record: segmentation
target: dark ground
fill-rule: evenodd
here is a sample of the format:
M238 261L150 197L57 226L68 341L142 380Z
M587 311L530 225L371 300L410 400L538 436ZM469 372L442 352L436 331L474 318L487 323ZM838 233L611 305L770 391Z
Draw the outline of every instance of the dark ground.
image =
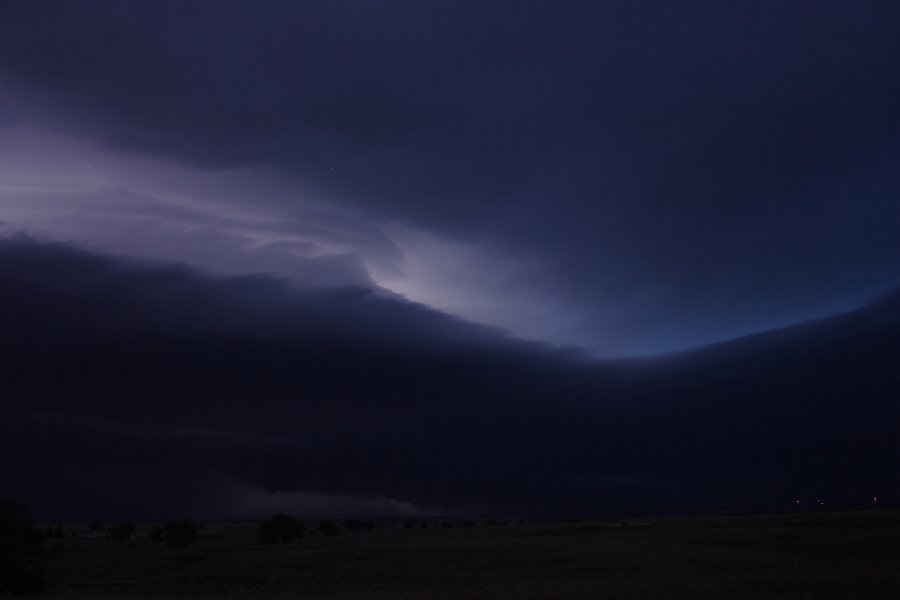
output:
M501 526L443 527L405 529L400 521L383 521L372 531L341 532L339 536L306 535L302 540L281 546L266 546L257 542L255 522L208 522L198 544L185 548L168 548L145 539L116 543L104 540L66 538L46 541L48 590L41 596L52 598L319 598L731 598L900 599L900 510L874 510L680 518L562 522L508 522ZM68 533L86 530L86 524L65 524Z

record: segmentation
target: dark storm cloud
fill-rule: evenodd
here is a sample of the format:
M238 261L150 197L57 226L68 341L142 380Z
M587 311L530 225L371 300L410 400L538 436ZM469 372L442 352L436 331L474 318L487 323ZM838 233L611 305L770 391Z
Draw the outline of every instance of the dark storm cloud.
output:
M378 219L393 218L461 240L489 241L497 252L547 259L547 271L534 278L584 316L595 347L615 352L649 352L761 329L858 304L900 282L896 163L900 136L900 50L897 2L566 2L153 2L6 3L0 33L1 69L31 100L19 111L128 151L164 155L207 168L264 163L327 200L356 207Z
M0 426L0 494L27 498L44 514L137 516L189 511L239 517L294 502L354 512L402 512L421 507L473 507L487 511L570 513L785 505L796 495L826 495L833 502L855 502L875 494L887 498L899 493L894 470L900 451L895 434L899 309L896 297L839 318L660 359L601 363L518 340L364 288L303 292L269 277L211 278L181 267L142 267L66 246L10 237L0 243L0 355L4 373Z

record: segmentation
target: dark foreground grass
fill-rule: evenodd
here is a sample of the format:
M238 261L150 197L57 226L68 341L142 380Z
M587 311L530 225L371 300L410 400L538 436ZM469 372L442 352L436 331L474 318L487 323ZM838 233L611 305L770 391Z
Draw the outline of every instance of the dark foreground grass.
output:
M490 527L405 529L399 524L384 523L372 531L344 532L337 537L311 536L284 546L265 546L256 541L255 522L210 522L196 546L170 549L141 539L119 544L101 540L47 540L49 589L44 598L111 598L126 597L167 599L237 598L382 599L386 600L547 598L584 599L591 598L900 599L900 510L873 510L703 518L511 524Z

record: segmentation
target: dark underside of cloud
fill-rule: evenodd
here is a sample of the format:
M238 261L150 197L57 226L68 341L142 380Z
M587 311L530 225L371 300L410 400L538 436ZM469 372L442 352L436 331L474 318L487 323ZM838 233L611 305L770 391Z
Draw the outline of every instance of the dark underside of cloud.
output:
M0 358L4 369L0 407L0 494L28 499L39 513L54 516L151 516L181 512L223 517L236 510L226 496L240 485L266 493L305 492L360 499L386 498L419 506L515 513L571 514L783 506L796 497L822 496L833 503L862 502L871 495L898 498L898 392L900 388L900 303L896 296L843 316L684 353L639 361L592 362L579 355L521 341L364 288L303 292L266 277L215 279L184 268L134 265L67 246L16 238L0 242ZM335 511L353 511L345 501Z

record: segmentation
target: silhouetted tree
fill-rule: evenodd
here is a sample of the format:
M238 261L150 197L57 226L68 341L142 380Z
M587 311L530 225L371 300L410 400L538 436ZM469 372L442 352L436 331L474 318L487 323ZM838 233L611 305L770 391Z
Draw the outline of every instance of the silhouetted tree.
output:
M165 526L165 537L166 545L170 547L183 547L195 542L199 539L199 524L195 521L191 519L181 519L179 520L167 522Z
M115 542L122 542L130 540L136 529L135 524L130 521L112 524L109 528L109 535L111 540Z
M337 525L332 521L328 520L324 520L319 522L317 527L319 532L324 535L333 536L339 534L339 529Z
M42 589L44 585L44 578L41 545L41 536L32 523L25 515L25 505L0 501L0 594L7 592L22 594Z
M61 525L57 525L55 526L48 526L44 531L44 535L45 539L61 539L65 537L65 533Z
M166 532L165 528L159 524L155 524L148 528L148 536L151 542L155 543L159 543L165 540L165 536Z
M305 525L302 521L284 513L277 513L259 524L257 532L259 541L266 544L285 543L301 538L305 529Z

